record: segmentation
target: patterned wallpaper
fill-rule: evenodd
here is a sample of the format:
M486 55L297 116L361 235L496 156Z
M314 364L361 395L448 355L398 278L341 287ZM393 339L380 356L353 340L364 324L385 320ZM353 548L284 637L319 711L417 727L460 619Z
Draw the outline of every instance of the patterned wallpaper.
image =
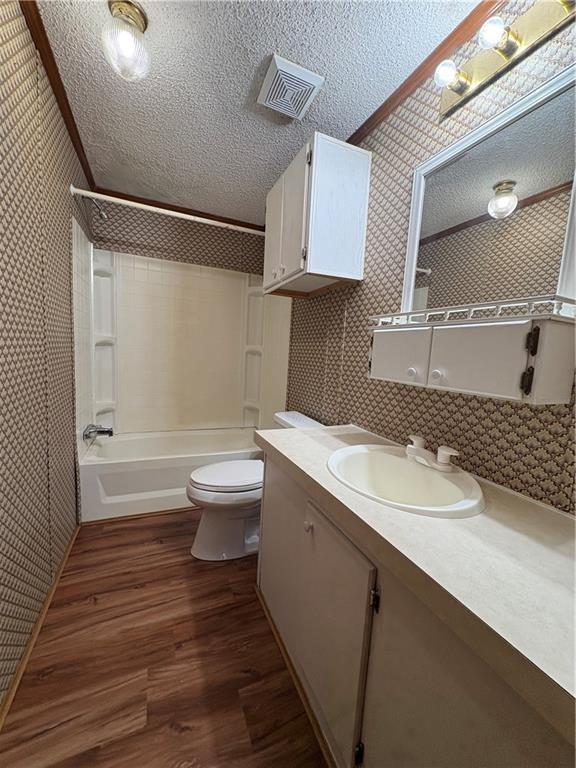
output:
M362 143L374 153L364 282L314 299L294 301L289 379L288 407L330 424L352 422L403 443L410 433L421 433L433 448L444 442L460 450L461 467L540 500L574 513L573 410L571 406L538 407L423 389L367 379L367 362L369 342L368 316L400 309L414 167L473 129L571 63L575 49L575 25L570 26L442 123L438 119L439 92L430 79L409 97ZM502 12L506 20L531 6L529 0L512 0ZM476 44L470 41L457 53L457 63L470 55Z
M156 258L190 263L257 274L263 273L264 238L260 236L198 223L106 202L102 206L108 216L108 220L102 221L93 205L91 222L94 246L98 248Z
M0 1L0 564L0 703L9 685L76 524L76 484L74 431L74 395L71 296L71 227L73 214L82 219L85 210L73 201L67 188L71 182L81 185L86 183L17 2Z
M420 273L417 278L417 287L429 286L428 307L437 307L523 297L540 294L553 294L556 289L564 242L571 192L566 191L522 209L507 219L486 221L420 246L417 266L432 269L430 277Z

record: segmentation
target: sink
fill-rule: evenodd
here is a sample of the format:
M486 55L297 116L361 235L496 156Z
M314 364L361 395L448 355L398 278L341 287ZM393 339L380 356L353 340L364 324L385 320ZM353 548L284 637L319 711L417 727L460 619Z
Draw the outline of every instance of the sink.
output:
M443 518L464 518L480 514L484 508L484 498L479 484L471 475L456 467L451 472L443 472L406 458L405 448L380 445L358 445L339 449L330 456L327 463L329 471L342 483L360 494L391 507L422 515Z

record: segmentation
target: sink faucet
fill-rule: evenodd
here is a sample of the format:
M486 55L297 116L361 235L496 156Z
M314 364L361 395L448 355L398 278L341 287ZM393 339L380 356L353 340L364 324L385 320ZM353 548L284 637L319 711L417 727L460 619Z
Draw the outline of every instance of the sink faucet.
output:
M99 436L106 436L113 437L113 428L106 428L100 425L90 424L84 429L83 436L83 441L90 441L94 439Z
M429 450L425 449L425 441L421 436L415 435L408 435L412 444L406 446L406 455L409 461L416 461L436 470L444 472L449 472L453 471L454 467L451 463L451 457L460 455L458 451L447 446L439 446L436 456Z

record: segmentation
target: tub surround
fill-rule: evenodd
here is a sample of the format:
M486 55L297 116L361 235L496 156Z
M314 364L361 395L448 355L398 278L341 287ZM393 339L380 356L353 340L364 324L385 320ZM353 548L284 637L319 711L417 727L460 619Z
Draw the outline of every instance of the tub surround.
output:
M319 503L331 521L375 563L379 563L407 585L415 594L560 733L571 740L573 729L574 681L573 654L573 521L572 517L480 479L487 504L484 512L476 517L457 520L429 518L392 509L348 489L330 473L325 463L333 451L349 445L391 442L354 425L293 431L271 430L256 432L255 440L269 459Z

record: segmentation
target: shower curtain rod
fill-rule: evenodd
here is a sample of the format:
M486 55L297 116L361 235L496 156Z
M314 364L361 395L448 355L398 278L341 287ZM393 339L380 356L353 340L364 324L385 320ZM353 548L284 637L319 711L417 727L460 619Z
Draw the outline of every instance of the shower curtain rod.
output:
M199 223L237 231L244 232L260 236L264 236L265 232L252 228L218 221L159 207L120 198L105 194L99 193L77 188L73 185L70 185L70 191L72 195L76 195L92 199L126 206L151 212L192 221Z

